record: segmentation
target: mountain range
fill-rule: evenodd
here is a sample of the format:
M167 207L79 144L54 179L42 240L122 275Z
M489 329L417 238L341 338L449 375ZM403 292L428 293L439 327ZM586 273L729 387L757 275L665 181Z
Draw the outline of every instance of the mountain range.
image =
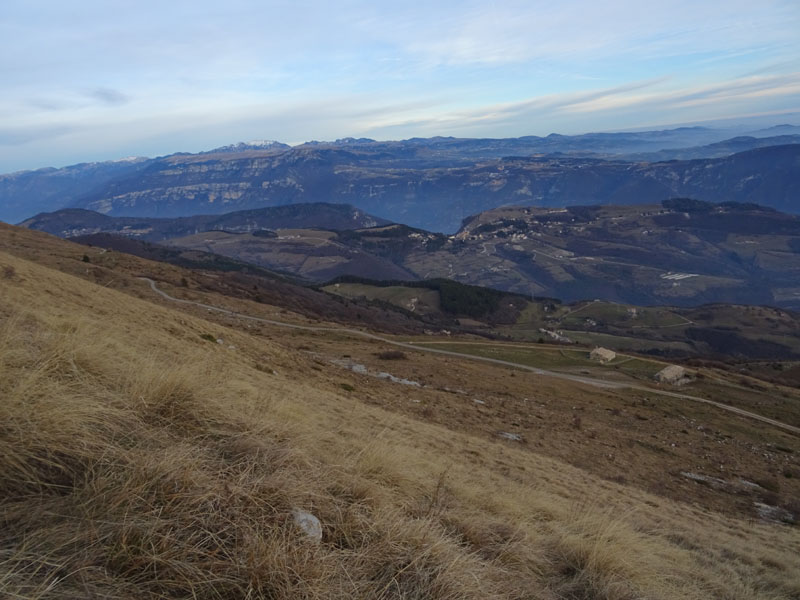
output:
M293 147L271 141L234 145L199 154L180 153L160 158L80 165L0 176L0 219L17 222L33 215L68 207L89 209L113 216L170 217L211 214L298 203L321 202L350 204L377 217L432 231L455 233L465 217L504 205L536 205L546 207L597 204L637 204L657 202L673 196L687 196L713 202L753 202L791 212L798 210L794 203L800 187L800 138L793 125L721 141L716 131L695 127L662 131L496 139L418 138L395 142L348 138L331 142L313 142ZM680 146L691 141L700 145Z

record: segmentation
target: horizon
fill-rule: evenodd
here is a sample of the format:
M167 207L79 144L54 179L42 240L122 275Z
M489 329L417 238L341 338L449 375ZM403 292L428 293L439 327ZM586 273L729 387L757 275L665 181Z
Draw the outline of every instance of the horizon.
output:
M86 0L75 6L40 0L29 2L10 0L0 25L4 95L0 102L0 173L129 157L203 151L243 140L272 139L295 145L311 140L365 137L386 140L426 137L501 138L668 128L683 124L760 119L766 126L779 124L800 110L800 5L787 0L769 0L756 7L742 0L696 3L684 0L646 7L630 0L617 0L600 6L580 0L559 5L518 0L421 3L394 6L351 0L336 8L314 0L297 3L234 0L222 8L212 3L180 1L166 6L148 0L133 6L111 7L97 0Z
M201 148L190 151L186 150L175 150L153 155L137 155L106 157L95 160L81 160L67 164L35 166L14 171L0 172L0 176L10 176L47 169L63 169L85 164L96 164L106 162L121 162L137 160L152 160L177 155L187 155L198 154L240 144L249 145L274 142L294 148L313 143L332 144L350 139L367 139L371 142L380 143L398 143L415 139L510 139L528 137L546 138L550 136L559 135L567 137L577 137L585 135L644 132L655 131L675 131L683 129L702 129L736 137L738 130L762 131L783 126L800 127L800 120L794 123L779 117L788 115L800 117L797 112L779 114L772 124L747 126L743 124L726 127L714 127L696 124L680 124L656 125L604 131L588 131L571 134L564 134L557 132L551 132L543 135L527 134L511 137L487 136L455 136L433 135L424 137L390 138L381 139L347 136L340 138L325 140L311 139L298 142L286 142L282 140L259 138L232 141L213 148Z

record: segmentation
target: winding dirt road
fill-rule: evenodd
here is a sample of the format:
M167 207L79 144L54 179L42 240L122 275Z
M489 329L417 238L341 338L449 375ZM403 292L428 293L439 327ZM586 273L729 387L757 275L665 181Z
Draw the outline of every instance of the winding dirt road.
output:
M165 299L174 302L193 305L224 314L243 319L291 329L313 332L327 332L344 333L378 341L390 345L415 351L432 353L515 368L543 376L561 379L606 389L630 389L668 397L704 403L741 416L765 423L800 436L800 428L752 412L704 398L639 385L620 382L611 382L599 379L546 370L503 360L466 354L419 345L413 343L397 341L361 330L348 328L299 325L253 316L198 302L173 297L160 289L152 279L145 277L138 278L147 281L154 292Z

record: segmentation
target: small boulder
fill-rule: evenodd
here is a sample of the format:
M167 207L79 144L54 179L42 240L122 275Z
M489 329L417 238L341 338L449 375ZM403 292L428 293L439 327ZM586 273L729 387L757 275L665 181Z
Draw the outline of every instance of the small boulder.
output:
M677 365L669 365L654 375L655 380L661 383L665 383L675 385L680 385L689 382L686 371L684 368Z
M322 527L318 518L309 512L295 508L292 512L295 523L307 537L311 541L318 544L322 539Z
M614 351L602 347L598 347L590 352L589 357L590 359L598 362L605 363L609 362L615 359L616 355Z
M763 521L793 525L797 523L797 517L791 512L783 508L777 506L773 506L759 502L754 502L755 508L758 515Z

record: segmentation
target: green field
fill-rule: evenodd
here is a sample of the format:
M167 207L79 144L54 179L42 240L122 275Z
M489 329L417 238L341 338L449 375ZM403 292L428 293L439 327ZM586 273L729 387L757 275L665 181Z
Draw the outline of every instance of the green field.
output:
M640 358L633 358L621 355L609 363L601 364L588 358L589 351L585 349L568 349L551 346L540 346L536 345L526 346L497 343L436 343L436 348L477 356L501 360L521 365L557 371L573 372L592 369L592 375L602 376L603 372L618 372L637 379L651 380L654 374L664 367L663 363ZM421 340L417 345L424 345L427 343Z
M635 337L594 332L565 330L564 334L576 343L592 346L601 346L622 351L639 352L646 352L653 349L682 352L689 354L693 352L692 348L688 343L681 341L666 341Z
M661 307L637 307L610 302L587 302L570 305L555 305L554 309L546 310L547 302L531 302L521 314L517 322L517 326L543 326L548 324L566 328L584 328L589 320L596 322L599 326L621 328L653 328L676 327L689 324L689 320L667 308Z

